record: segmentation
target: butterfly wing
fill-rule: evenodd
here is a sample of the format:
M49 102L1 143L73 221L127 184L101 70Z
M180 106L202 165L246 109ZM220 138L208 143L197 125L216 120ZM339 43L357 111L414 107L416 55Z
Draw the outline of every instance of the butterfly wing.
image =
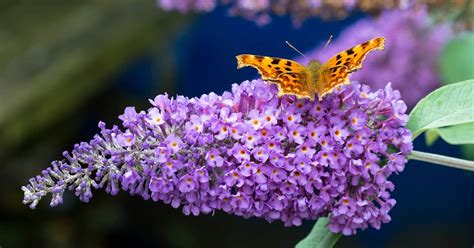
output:
M332 92L332 90L341 85L349 83L348 76L353 72L361 68L362 68L362 63L369 52L376 50L384 50L384 43L385 39L382 37L378 37L355 46L339 53L328 60L321 68L320 76L317 83L319 100L326 94Z
M265 80L277 84L279 89L279 95L290 94L295 95L300 98L314 98L314 91L309 87L307 71L305 67L297 62L290 60L279 58L264 56L245 54L236 56L238 69L247 66L255 67L261 75L263 80Z
M297 96L297 98L310 98L312 101L314 98L314 90L308 84L308 77L307 72L303 71L298 73L294 72L284 73L279 76L278 80L273 81L277 83L279 89L278 96L281 96L286 94L293 95Z

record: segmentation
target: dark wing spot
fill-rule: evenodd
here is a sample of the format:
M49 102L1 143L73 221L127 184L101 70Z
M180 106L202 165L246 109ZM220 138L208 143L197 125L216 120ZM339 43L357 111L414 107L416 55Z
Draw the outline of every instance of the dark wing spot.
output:
M336 72L337 70L337 68L331 68L331 72ZM340 62L339 60L338 64Z
M351 57L347 57L349 58L346 58L346 62L347 62L351 60Z
M283 72L279 70L276 71L277 74L281 74Z
M353 48L346 50L346 52L349 56L350 55L354 54L354 51L351 49Z
M339 54L337 54L336 59L339 60L343 57Z
M255 58L259 60L263 60L264 58L265 57L261 56L256 55Z
M266 65L270 68L272 67L270 64Z
M349 62L345 62L344 65L345 66L349 66L351 64Z
M291 66L292 64L292 62L291 61L287 61L286 64L287 66Z
M280 59L273 59L271 63L274 64L278 64L280 61Z
M336 65L340 65L342 61L340 60L338 60L336 64Z
M291 68L290 67L286 67L285 70L287 71L291 71Z
M275 67L276 70L281 70L280 67Z
M365 42L360 45L364 48L369 45L370 42L368 41Z

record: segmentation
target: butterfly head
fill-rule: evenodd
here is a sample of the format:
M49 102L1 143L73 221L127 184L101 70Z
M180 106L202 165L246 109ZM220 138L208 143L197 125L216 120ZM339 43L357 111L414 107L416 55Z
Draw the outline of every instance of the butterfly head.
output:
M314 60L311 60L307 66L307 69L311 72L315 74L320 70L322 63L320 61L316 60L312 59Z

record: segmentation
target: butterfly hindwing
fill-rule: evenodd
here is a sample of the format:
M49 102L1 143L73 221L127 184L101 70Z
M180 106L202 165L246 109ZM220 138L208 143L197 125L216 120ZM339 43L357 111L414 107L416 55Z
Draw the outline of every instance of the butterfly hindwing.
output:
M322 100L323 96L327 94L332 92L336 87L349 83L349 76L350 72L349 72L347 67L341 66L334 67L327 69L322 69L317 80L317 90L319 100Z
M304 72L294 73L295 72L284 73L280 75L277 81L277 86L278 84L279 91L278 95L281 96L287 94L295 95L299 98L307 98L314 99L314 90L310 88L308 82L307 84L308 77L307 73L303 71Z

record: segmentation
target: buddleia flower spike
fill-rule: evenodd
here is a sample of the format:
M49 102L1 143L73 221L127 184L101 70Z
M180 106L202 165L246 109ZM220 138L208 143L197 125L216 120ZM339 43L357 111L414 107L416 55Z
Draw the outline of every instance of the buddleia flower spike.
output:
M180 209L187 215L209 214L218 211L245 217L259 217L271 222L279 220L287 226L301 225L303 220L330 216L329 228L332 232L351 235L370 226L377 229L390 220L389 212L396 202L389 194L395 187L388 177L403 170L407 155L412 151L411 133L405 126L407 121L406 106L389 84L383 89L374 91L355 82L341 87L317 102L286 95L279 97L277 86L258 80L232 85L232 91L217 95L213 93L196 98L158 96L151 101L150 109L138 111L133 107L127 107L119 118L123 125L107 127L104 122L99 123L100 132L90 141L76 144L71 152L63 152L64 159L55 161L39 175L30 179L28 185L22 187L24 194L23 203L35 208L41 199L48 194L52 195L51 206L62 204L64 191L71 191L83 202L91 201L95 189L103 189L114 196L123 190L146 200L158 201Z

